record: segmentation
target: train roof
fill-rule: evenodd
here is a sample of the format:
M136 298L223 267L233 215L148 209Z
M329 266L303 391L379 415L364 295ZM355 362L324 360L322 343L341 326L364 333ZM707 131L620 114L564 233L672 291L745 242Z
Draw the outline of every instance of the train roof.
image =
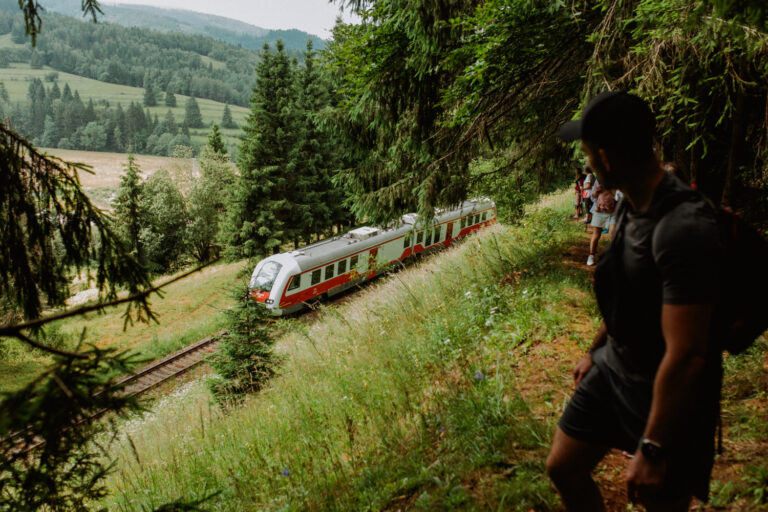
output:
M419 229L427 227L418 225L419 217L416 213L409 213L402 216L395 226L379 227L364 226L350 231L345 234L323 240L307 246L280 254L290 256L295 260L302 272L321 266L326 263L358 253L403 236L414 228ZM438 224L478 211L485 210L494 206L494 202L487 198L476 198L464 202L454 208L436 209L433 223Z

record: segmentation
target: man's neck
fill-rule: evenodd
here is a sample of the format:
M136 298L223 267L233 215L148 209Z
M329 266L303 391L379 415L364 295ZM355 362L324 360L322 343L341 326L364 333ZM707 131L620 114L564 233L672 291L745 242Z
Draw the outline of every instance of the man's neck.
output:
M650 206L656 188L663 179L665 174L658 161L654 159L652 163L648 166L642 169L627 173L631 177L629 181L619 187L620 189L627 198L635 211L641 212L646 210Z

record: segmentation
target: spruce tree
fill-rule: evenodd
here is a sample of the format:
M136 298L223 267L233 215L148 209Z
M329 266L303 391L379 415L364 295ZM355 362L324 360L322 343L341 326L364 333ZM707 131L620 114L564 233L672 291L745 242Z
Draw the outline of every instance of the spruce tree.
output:
M142 186L139 175L140 169L133 154L129 154L114 202L114 213L118 232L128 249L139 261L143 261L143 249L140 235L144 224L144 216L142 208Z
M224 110L222 117L221 127L227 129L235 129L239 126L233 120L230 108L228 104L226 104Z
M227 150L225 145L220 131L218 126L213 122L208 138L207 146L213 151L223 155L227 154Z
M144 88L144 94L143 101L145 107L152 107L157 105L157 100L153 84L146 73L145 75L143 84Z
M203 127L203 121L201 113L197 102L195 98L191 96L185 103L185 120L186 125L190 128L198 128Z
M169 109L166 114L163 123L163 128L164 128L163 132L168 133L175 135L178 133L178 126L176 122L172 111Z
M296 230L289 224L294 207L295 182L288 172L290 156L296 142L295 86L289 57L285 53L283 43L278 39L276 53L271 52L268 44L264 45L260 61L256 68L257 76L251 99L251 111L243 128L245 134L239 149L238 167L240 172L233 200L229 208L229 220L226 233L227 251L230 256L251 257L279 251L280 245L288 240L294 240L297 235Z
M307 40L304 63L298 78L299 87L297 101L297 112L299 116L298 137L297 145L291 155L290 171L295 178L295 186L299 200L296 206L292 223L299 231L299 235L305 242L309 242L311 235L330 231L333 220L333 201L341 202L329 196L333 185L330 179L330 170L333 165L326 136L318 129L316 116L327 103L327 91L322 86L318 72L315 66L315 55L311 40Z
M176 107L177 105L176 97L172 89L169 85L166 91L165 98L165 105L169 107Z

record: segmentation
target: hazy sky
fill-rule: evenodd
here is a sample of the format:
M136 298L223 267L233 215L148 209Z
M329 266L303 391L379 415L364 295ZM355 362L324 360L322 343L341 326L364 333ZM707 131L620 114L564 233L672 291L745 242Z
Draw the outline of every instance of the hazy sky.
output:
M331 3L327 0L167 0L107 0L102 3L109 4L121 3L150 5L159 7L188 10L218 15L239 20L259 27L271 29L285 29L296 28L319 36L326 39L330 37L330 31L334 25L336 17L340 14L339 3ZM347 21L351 20L349 12L345 12L342 17Z

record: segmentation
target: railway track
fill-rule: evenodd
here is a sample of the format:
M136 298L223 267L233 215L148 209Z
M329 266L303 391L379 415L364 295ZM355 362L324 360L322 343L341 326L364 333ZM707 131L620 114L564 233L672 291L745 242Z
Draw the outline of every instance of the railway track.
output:
M124 386L123 393L130 395L135 395L143 393L167 380L178 376L201 363L207 355L215 352L219 339L227 331L220 331L160 360L146 366L135 373L127 376L117 381L115 386Z
M180 375L203 362L206 356L215 352L221 336L227 333L226 329L216 333L146 366L135 372L116 381L115 387L123 387L122 393L129 396L141 394L164 382ZM43 445L45 441L35 436L30 443L29 435L30 431L21 431L10 436L11 441L20 445L17 453L29 453ZM95 420L108 411L102 410L78 421L76 425Z

